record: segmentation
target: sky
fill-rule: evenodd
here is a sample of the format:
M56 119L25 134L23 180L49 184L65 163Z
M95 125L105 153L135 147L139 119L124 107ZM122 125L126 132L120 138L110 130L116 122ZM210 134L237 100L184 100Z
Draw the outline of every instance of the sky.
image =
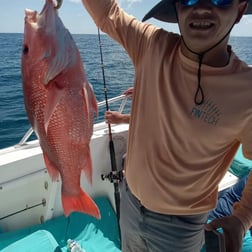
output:
M27 8L35 10L39 12L42 10L45 0L1 0L0 19L0 33L23 33L24 27L24 10ZM62 6L59 10L59 14L64 24L72 34L97 34L97 28L82 4L81 0L63 0ZM160 0L117 0L121 7L128 13L140 19ZM252 15L247 15L242 18L239 24L235 26L231 34L233 36L252 36ZM170 24L163 22L159 22L154 19L150 19L150 22L169 31L178 32L177 24Z

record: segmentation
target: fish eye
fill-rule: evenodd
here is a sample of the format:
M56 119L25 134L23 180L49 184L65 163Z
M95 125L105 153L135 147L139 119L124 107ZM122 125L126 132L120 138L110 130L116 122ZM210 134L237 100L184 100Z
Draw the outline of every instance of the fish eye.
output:
M28 54L29 50L29 47L26 45L24 45L23 50L23 54Z

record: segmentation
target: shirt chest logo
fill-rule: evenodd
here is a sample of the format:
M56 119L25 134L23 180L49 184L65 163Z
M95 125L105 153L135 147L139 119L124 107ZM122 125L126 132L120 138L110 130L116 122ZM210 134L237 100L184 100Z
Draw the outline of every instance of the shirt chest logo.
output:
M191 116L195 119L199 120L205 123L215 126L217 126L220 120L221 114L220 110L216 104L209 99L210 100L206 100L202 105L196 105L192 107L191 112Z

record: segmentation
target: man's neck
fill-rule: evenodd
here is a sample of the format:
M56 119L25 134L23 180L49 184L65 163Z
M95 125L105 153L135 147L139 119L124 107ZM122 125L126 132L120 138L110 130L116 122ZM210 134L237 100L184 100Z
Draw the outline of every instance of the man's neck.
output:
M231 48L228 46L224 47L217 46L219 47L214 48L207 52L203 54L203 56L202 63L213 67L222 67L226 66L229 62L231 53ZM195 53L191 51L182 43L181 48L183 55L192 60L196 62L199 62L199 56L200 54Z

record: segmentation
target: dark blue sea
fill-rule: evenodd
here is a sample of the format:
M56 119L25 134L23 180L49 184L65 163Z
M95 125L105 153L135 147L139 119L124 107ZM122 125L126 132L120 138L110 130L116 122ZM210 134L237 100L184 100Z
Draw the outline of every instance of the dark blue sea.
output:
M0 148L8 147L18 143L26 132L30 127L25 111L23 101L21 70L21 55L23 34L0 34ZM123 49L106 35L102 35L101 40L104 65L105 78L108 98L120 95L125 90L132 85L134 77L134 72L132 63ZM73 36L80 51L81 55L89 82L93 85L94 91L98 101L104 100L104 85L101 64L100 49L97 35L88 35L74 35ZM237 55L247 63L252 65L252 37L231 37L230 42ZM105 108L99 111L99 115L96 119L96 122L103 120ZM115 107L110 107L111 110L116 109ZM128 111L131 105L128 104Z

